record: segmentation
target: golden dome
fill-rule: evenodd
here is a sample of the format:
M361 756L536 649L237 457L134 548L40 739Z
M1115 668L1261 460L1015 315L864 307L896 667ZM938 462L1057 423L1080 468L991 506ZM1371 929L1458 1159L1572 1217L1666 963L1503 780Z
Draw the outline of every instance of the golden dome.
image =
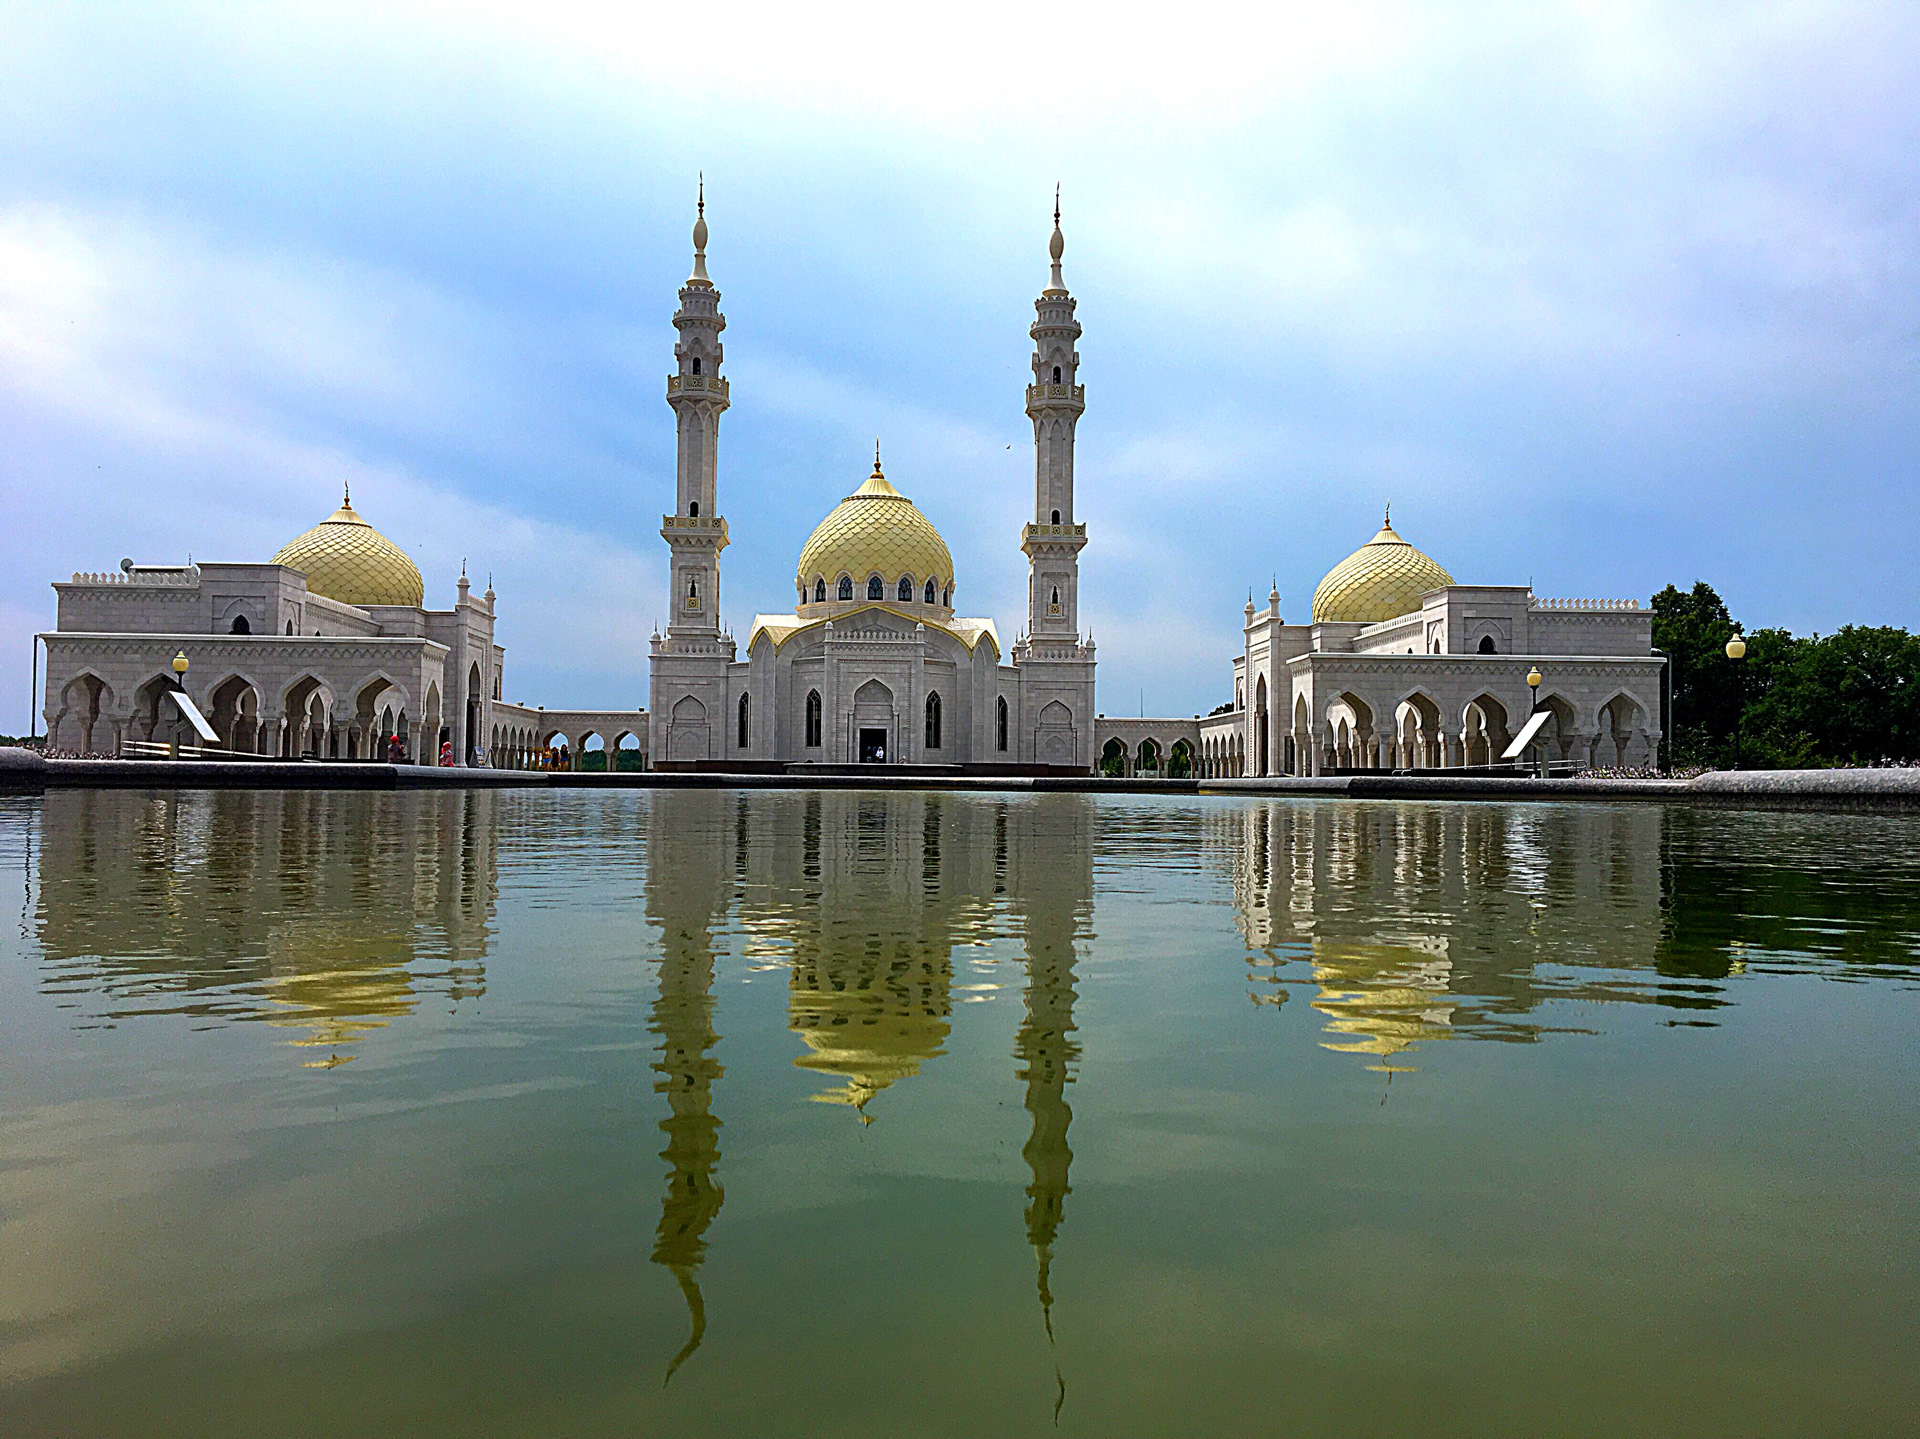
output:
M1313 621L1379 622L1419 610L1424 592L1455 584L1453 577L1438 563L1400 538L1390 526L1390 511L1378 534L1328 572L1313 592L1311 612Z
M356 606L422 606L424 599L423 579L416 565L402 550L371 527L352 509L349 494L335 513L282 548L271 562L295 569L306 575L309 592Z
M933 578L944 602L946 588L954 578L952 560L943 539L910 499L900 493L883 476L877 454L873 474L824 519L809 538L800 555L796 579L807 588L809 602L816 579L825 581L830 603L837 597L837 582L843 574L853 579L856 599L865 600L868 577L878 572L886 587L886 598L895 600L897 581L904 575L914 580L916 601L921 598L926 579Z

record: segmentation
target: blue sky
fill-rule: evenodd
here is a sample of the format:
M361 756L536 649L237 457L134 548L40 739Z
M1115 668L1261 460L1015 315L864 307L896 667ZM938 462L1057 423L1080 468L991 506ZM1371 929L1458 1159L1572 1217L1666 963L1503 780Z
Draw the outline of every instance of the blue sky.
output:
M733 629L792 602L792 565L810 527L866 474L872 441L954 551L962 610L1020 628L1032 455L1021 395L1055 181L1061 182L1088 400L1078 455L1084 615L1100 645L1102 708L1194 713L1226 697L1245 594L1277 579L1286 616L1304 620L1316 578L1372 533L1388 500L1398 529L1466 582L1533 583L1540 595L1626 597L1707 578L1749 624L1920 623L1920 9L1907 5L1692 4L1276 6L1191 13L1114 7L326 7L5 7L0 34L0 653L0 732L26 722L30 633L53 623L51 580L120 561L259 560L331 510L348 480L361 513L418 558L433 605L449 604L461 560L499 591L509 697L551 705L644 703L647 636L664 607L659 514L671 506L670 315L687 268L694 173L705 170L734 401L722 427L723 610Z

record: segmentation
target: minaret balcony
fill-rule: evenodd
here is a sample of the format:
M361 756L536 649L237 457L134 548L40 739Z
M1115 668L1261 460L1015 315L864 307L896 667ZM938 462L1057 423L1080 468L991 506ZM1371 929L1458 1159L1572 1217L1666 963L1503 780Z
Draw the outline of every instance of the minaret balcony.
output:
M1021 544L1022 550L1031 554L1035 546L1057 552L1064 550L1076 552L1086 543L1086 523L1047 524L1043 523L1030 523L1023 526Z
M662 517L661 536L670 542L677 540L715 542L719 548L725 548L729 539L727 522L724 517L692 516L669 514Z
M1029 385L1026 390L1027 403L1029 407L1059 403L1084 408L1084 385L1044 383Z
M730 396L729 380L722 376L688 375L669 375L667 379L668 394L701 393L718 396L724 399Z

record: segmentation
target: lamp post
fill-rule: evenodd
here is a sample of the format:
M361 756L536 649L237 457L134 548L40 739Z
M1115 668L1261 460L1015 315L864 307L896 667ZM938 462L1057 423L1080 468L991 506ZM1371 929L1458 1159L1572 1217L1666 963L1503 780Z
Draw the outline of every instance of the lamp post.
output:
M1656 771L1662 773L1670 772L1672 761L1672 684L1673 654L1654 646L1650 653L1661 655L1663 662L1663 699L1660 719L1662 730L1662 743L1667 746L1667 763L1664 770L1660 763L1660 745L1654 746L1653 764Z
M184 691L184 678L190 666L189 661L183 650L177 651L171 665L174 672L176 689ZM179 757L179 743L177 738L169 741L169 758L177 760ZM178 717L172 722L177 725Z
M1733 728L1734 746L1734 770L1740 769L1740 728L1742 712L1744 707L1744 683L1743 668L1738 662L1744 658L1747 646L1742 636L1737 633L1726 643L1725 654L1729 660L1735 662L1736 697Z
M1529 721L1538 712L1538 693L1543 677L1536 666L1532 666L1526 678L1530 693ZM1540 777L1544 777L1544 751L1542 747L1542 759L1536 762L1536 769ZM1539 744L1536 735L1535 744Z

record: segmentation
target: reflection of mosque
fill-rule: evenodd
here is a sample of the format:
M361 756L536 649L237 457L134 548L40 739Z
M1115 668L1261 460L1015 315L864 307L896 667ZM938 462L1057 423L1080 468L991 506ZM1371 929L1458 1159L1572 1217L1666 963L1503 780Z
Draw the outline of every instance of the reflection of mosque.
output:
M709 1227L722 1205L712 1087L723 1071L712 1058L714 934L738 894L737 923L754 955L783 960L789 970L788 1023L806 1047L794 1064L830 1081L816 1099L854 1106L866 1120L870 1102L941 1054L952 1025L955 949L1004 937L1009 919L1025 939L1028 975L1015 1054L1032 1126L1023 1153L1031 1172L1025 1225L1037 1262L1040 1300L1051 1321L1050 1265L1068 1188L1070 1110L1063 1095L1078 1051L1073 1039L1075 937L1086 934L1091 907L1091 802L1078 794L988 801L931 792L819 791L734 796L710 791L665 791L653 797L649 834L647 915L661 930L661 978L652 1026L660 1041L656 1089L668 1095L668 1181L653 1258L676 1275L688 1302L691 1334L669 1373L700 1343L706 1316L696 1277Z
M428 992L456 1000L481 994L496 892L495 796L486 790L402 795L372 792L278 791L168 792L143 801L115 791L55 790L43 799L36 921L48 993L72 996L91 1018L110 1021L135 1014L179 1013L261 1020L301 1031L294 1044L327 1052L314 1065L343 1063L362 1034L410 1013Z
M1255 803L1207 812L1212 862L1232 875L1236 915L1251 957L1255 1001L1279 1004L1296 988L1310 991L1329 1049L1371 1055L1382 1069L1419 1043L1456 1037L1526 1042L1553 1028L1539 1013L1546 1000L1646 1000L1692 1008L1698 1001L1594 971L1666 970L1661 836L1669 816L1658 806L1580 807L1445 806Z

